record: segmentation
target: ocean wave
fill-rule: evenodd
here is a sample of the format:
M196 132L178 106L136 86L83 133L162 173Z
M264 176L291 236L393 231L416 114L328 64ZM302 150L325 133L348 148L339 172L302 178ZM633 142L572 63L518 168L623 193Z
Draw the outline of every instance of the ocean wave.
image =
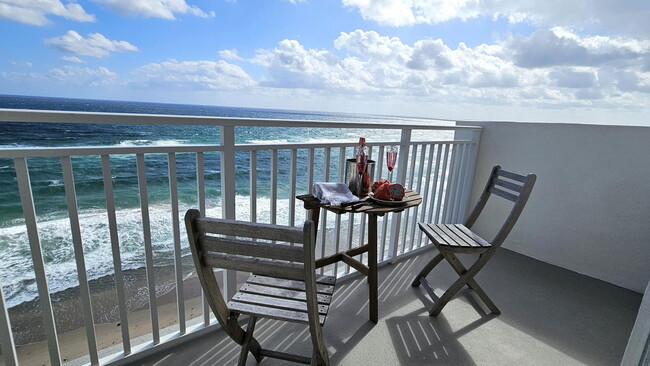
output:
M47 180L49 188L50 187L57 187L62 186L64 185L62 180L60 179L55 179L53 180Z
M267 140L246 140L244 141L250 144L278 144L287 143L290 141L287 139L271 139Z
M15 226L0 227L0 248L4 265L0 267L0 277L8 308L37 298L37 289L29 245L29 240L24 224L16 219ZM79 286L69 217L57 217L40 217L38 224L39 238L41 243L50 294ZM113 259L107 214L103 209L80 210L79 217L87 276L91 280L114 274ZM144 267L144 254L142 216L138 208L117 210L118 233L122 270L138 269ZM155 265L168 265L173 263L174 252L171 210L170 205L161 203L149 206L149 211L153 254ZM285 198L276 200L276 224L289 225L289 216L290 204L294 205L295 221L298 225L304 221L304 210L299 200ZM249 196L236 195L236 218L240 220L251 221L251 200ZM258 197L256 203L257 210L254 222L270 223L270 207L271 201L269 197ZM181 204L179 216L182 255L189 256L190 252L183 226L183 217L186 210L195 206ZM207 202L207 215L213 217L222 217L221 200L212 200ZM327 221L334 220L334 215L330 215ZM334 227L334 221L328 227Z
M124 140L118 143L117 146L168 146L183 145L189 142L186 140L156 140L140 139L135 140Z

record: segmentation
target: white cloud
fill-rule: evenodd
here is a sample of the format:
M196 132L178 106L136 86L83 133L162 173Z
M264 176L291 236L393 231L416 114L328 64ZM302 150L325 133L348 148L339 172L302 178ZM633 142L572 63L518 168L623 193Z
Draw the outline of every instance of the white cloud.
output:
M80 22L95 22L95 16L87 13L80 5L74 2L70 2L64 5L60 0L0 0L0 18L3 18L27 24L41 26L49 24L48 15L53 15Z
M329 51L321 50L307 50L296 40L283 40L273 50L260 50L253 62L266 68L270 75L271 79L260 81L263 86L316 89L329 88L337 88L339 83L343 81L341 72L345 70L339 63L339 59Z
M65 35L45 40L45 44L58 49L63 52L70 53L80 56L90 56L99 58L108 56L112 52L137 51L137 47L126 41L120 41L110 40L101 34L97 33L88 34L88 38L84 38L75 31L70 30Z
M84 63L84 61L78 57L74 56L63 56L61 59L64 61L75 63Z
M567 41L567 50L580 49L581 57L570 57L572 52L564 52L553 43L534 43L539 54L553 54L551 60L566 60L562 62L546 62L543 67L532 67L522 62L521 43L535 41L535 36L469 47L462 43L453 49L439 39L426 39L407 44L396 37L385 37L373 31L358 30L342 34L334 41L334 48L348 52L340 57L328 50L306 48L296 40L282 40L275 48L259 50L257 56L249 61L265 68L266 73L259 83L262 87L290 89L300 92L309 91L320 96L354 96L358 98L389 98L403 100L417 99L452 105L463 103L488 106L501 105L544 108L566 108L595 107L608 108L641 106L650 107L650 100L642 94L650 92L650 72L644 70L648 45L644 39L605 37L582 37L563 29L554 29L546 32Z
M134 71L135 78L134 82L137 84L150 86L165 85L175 88L195 90L200 89L223 90L237 90L251 87L255 85L255 81L240 67L236 65L230 64L222 60L216 61L184 61L170 60L165 62L148 64L139 68Z
M176 19L174 14L188 14L205 18L210 18L215 16L214 11L206 12L195 6L188 5L185 0L92 0L105 5L113 11L119 14L129 16L139 16L172 20Z
M11 64L12 66L21 67L25 67L29 68L33 67L33 65L32 63L27 61L23 62L12 61Z
M636 64L640 58L650 56L650 41L636 39L628 37L580 36L564 28L557 27L549 30L537 30L529 37L515 36L507 42L507 47L514 55L514 60L519 66L531 68L564 65L575 65L592 66L606 64Z
M341 0L344 6L357 9L363 18L375 21L382 25L397 26L405 26L417 24L436 24L455 19L465 20L481 16L489 18L505 18L514 23L525 21L538 26L573 26L583 28L594 28L609 29L640 34L650 34L650 2L643 0L612 1L608 0L577 0L573 1L555 0L540 1L534 0L458 0L454 1L436 0Z
M221 58L228 60L238 61L242 61L243 59L238 55L238 51L235 49L228 49L224 50L218 51Z
M100 85L112 82L117 78L117 74L104 67L98 67L97 69L87 68L89 67L73 66L69 65L58 68L51 69L47 75L48 78L55 79L62 82L78 85Z

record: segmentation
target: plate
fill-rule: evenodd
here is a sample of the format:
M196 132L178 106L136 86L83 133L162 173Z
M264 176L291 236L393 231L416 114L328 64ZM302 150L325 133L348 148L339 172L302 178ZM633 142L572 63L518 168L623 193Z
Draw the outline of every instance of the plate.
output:
M408 198L406 195L403 200L399 201L386 200L382 200L377 198L375 198L373 193L370 193L369 196L372 200L380 204L392 206L399 206L404 205L408 202Z

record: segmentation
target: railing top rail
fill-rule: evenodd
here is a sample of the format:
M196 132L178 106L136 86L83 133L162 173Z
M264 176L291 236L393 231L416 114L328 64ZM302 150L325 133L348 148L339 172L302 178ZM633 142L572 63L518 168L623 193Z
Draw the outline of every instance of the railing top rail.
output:
M19 158L75 156L94 155L119 155L148 154L209 152L222 151L224 147L220 145L194 144L176 145L157 146L153 145L133 146L79 146L57 147L4 148L0 148L0 158ZM346 142L344 143L278 143L256 144L235 144L235 151L281 150L286 149L324 148L339 147L353 147L359 144ZM441 140L437 141L413 141L409 143L391 142L375 142L367 144L368 146L395 145L409 146L411 145L444 144L456 145L477 143L472 140Z
M468 130L480 131L483 127L473 126L461 126L441 125L437 120L424 120L420 123L404 123L403 121L398 124L340 121L321 121L241 118L205 116L145 114L109 113L70 111L31 110L22 109L0 109L0 121L7 122L73 123L96 124L113 124L136 125L148 124L159 125L198 125L286 127L337 128L353 129L358 128L392 129L439 130Z

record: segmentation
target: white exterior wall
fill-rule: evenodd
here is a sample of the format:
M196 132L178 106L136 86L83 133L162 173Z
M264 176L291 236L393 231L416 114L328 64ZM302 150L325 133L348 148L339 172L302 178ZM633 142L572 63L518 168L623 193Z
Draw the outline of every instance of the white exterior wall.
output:
M519 253L638 292L643 292L650 278L650 127L501 122L465 122L458 125L474 125L483 127L470 203L470 208L477 201L493 165L499 164L505 169L521 173L535 172L538 177L530 199L520 219L503 246ZM491 240L503 218L499 215L503 210L499 202L490 202L474 230Z

